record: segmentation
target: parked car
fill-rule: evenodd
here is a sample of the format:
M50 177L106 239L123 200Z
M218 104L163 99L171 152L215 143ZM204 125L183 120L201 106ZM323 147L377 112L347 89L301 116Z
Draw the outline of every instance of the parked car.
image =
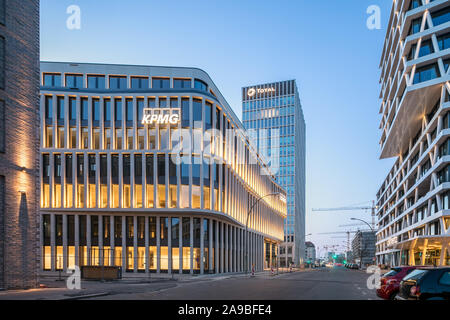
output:
M400 287L400 283L403 278L407 275L419 267L417 266L400 266L398 267L394 267L388 272L382 276L381 280L381 284L380 288L376 292L379 297L387 300L391 300L395 299L395 298L398 293Z
M440 267L436 268L430 267L421 267L414 270L401 281L399 292L396 299L403 300L450 300L450 267Z

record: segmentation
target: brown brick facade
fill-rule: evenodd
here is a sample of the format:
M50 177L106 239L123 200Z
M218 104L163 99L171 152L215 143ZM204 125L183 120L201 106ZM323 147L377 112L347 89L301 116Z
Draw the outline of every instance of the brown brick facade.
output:
M10 289L15 288L27 288L36 287L38 283L37 275L39 264L39 159L39 0L8 0L0 2L0 6L5 1L5 6L0 13L0 21L3 16L4 24L0 23L0 35L4 40L3 61L0 62L4 67L3 79L4 85L0 90L0 98L5 104L4 122L5 144L4 152L0 152L0 178L0 202L0 288Z

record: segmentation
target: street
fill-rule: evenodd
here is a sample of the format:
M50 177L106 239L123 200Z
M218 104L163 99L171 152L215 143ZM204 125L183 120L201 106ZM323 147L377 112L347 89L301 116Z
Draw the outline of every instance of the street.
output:
M253 277L242 274L233 274L197 276L180 279L154 279L150 282L144 280L120 281L114 282L82 281L82 290L70 290L65 287L65 281L58 281L52 280L47 282L48 288L28 290L4 291L0 293L0 300L68 300L72 299L83 300L211 300L374 300L379 299L376 295L375 290L368 289L366 284L369 274L359 270L351 270L341 267L308 270L281 274L273 276L267 272L257 274Z
M149 292L129 293L110 295L99 297L92 299L146 299L169 300L293 300L374 300L379 299L376 295L375 290L368 290L366 283L369 274L362 271L349 270L344 268L324 268L284 274L273 277L269 275L259 275L255 277L243 276L221 277L213 280L180 284L175 287Z

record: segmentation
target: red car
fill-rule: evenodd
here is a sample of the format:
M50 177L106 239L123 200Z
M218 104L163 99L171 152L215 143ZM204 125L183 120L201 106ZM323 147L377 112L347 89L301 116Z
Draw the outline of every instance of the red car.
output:
M387 273L381 278L381 288L377 289L377 293L378 297L388 300L393 300L398 293L400 287L400 283L404 277L414 270L421 266L402 266L398 267L394 267Z

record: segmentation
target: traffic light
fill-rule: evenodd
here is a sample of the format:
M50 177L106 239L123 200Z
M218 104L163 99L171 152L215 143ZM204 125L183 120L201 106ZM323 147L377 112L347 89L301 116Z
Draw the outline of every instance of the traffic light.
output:
M345 260L342 262L345 264L348 262Z

